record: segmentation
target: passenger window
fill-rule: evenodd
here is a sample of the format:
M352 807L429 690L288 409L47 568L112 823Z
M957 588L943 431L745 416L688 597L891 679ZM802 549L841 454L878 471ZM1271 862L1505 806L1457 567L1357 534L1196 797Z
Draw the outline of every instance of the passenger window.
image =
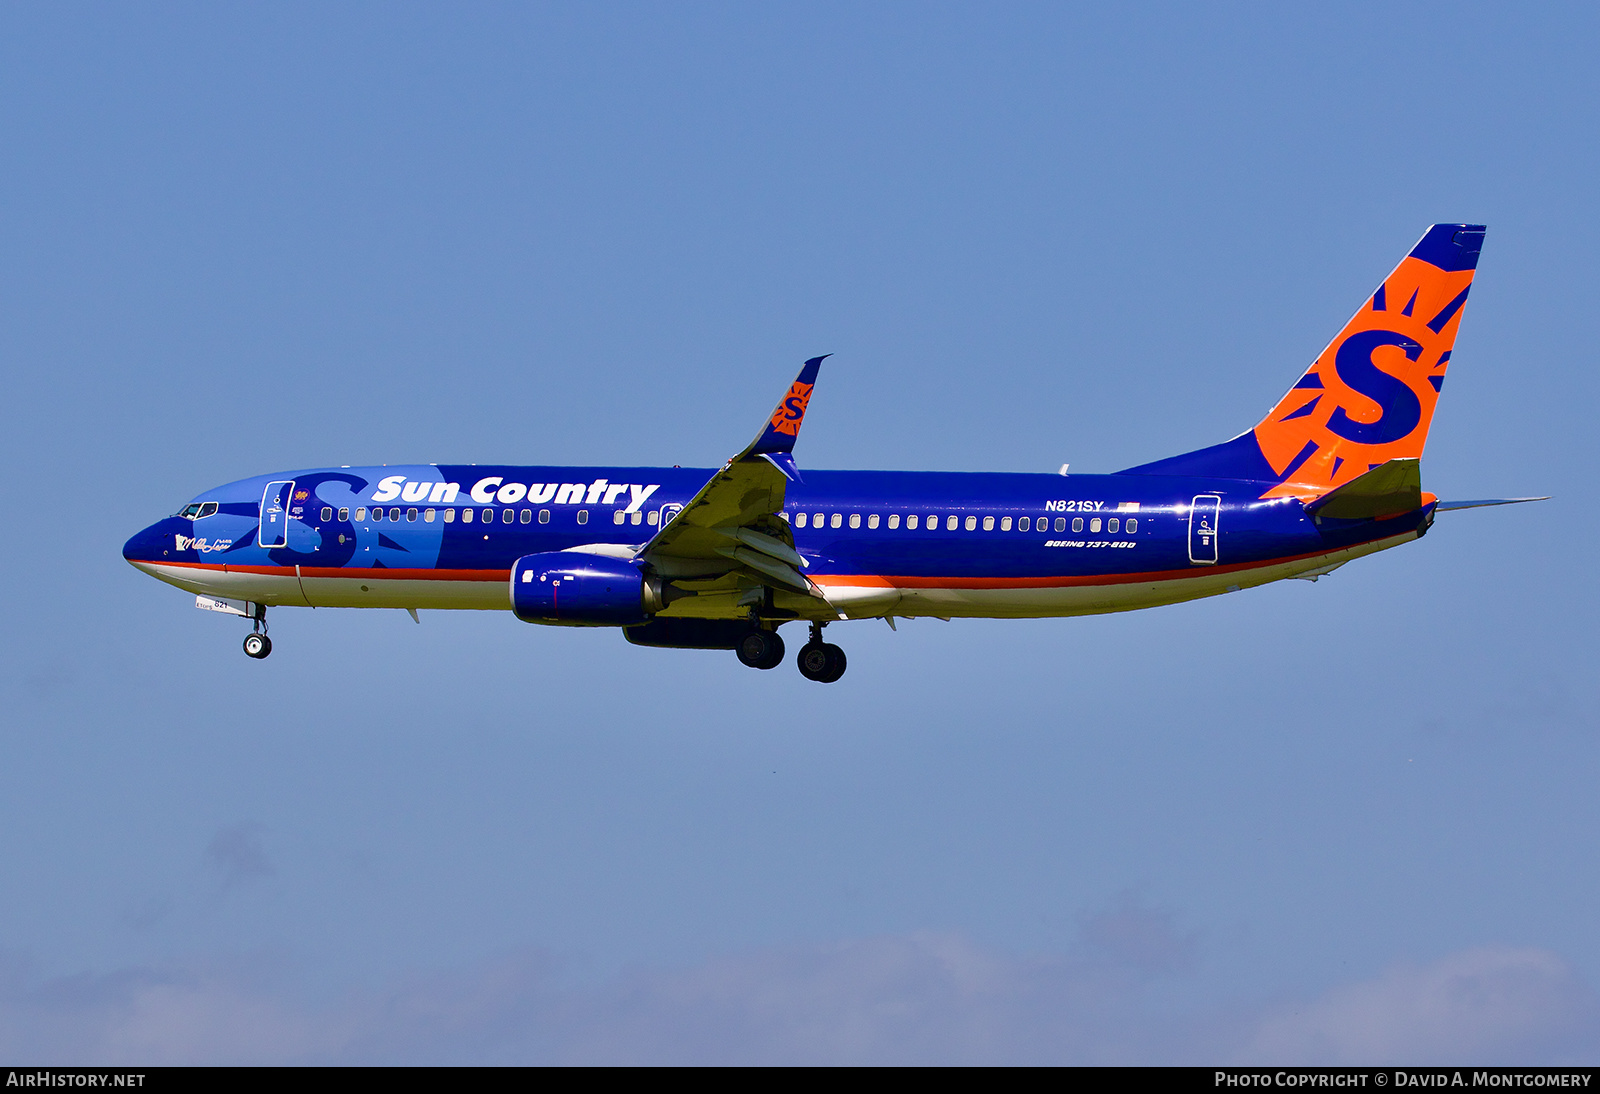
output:
M372 518L373 522L381 522L384 518L384 511L380 508L375 507L372 511Z
M540 509L538 519L540 524L548 524L551 519L551 512L547 509Z
M1137 531L1138 521L1136 518L1128 518L1126 522L1126 532L1131 535Z
M436 518L436 510L432 508L427 508L423 514L424 523L433 523Z
M1089 531L1092 533L1098 533L1101 529L1101 519L1097 517L1090 519L1089 526Z
M1082 517L1075 517L1072 521L1072 529L1074 533L1082 532L1084 523Z
M900 516L897 514L891 514L888 519L888 529L897 529L900 524Z
M365 507L358 507L355 511L355 520L358 522L364 522L366 518L366 511Z
M1054 528L1057 533L1065 531L1066 525L1066 519L1061 517L1056 517L1054 523Z
M455 521L456 511L453 509L448 508L442 511L442 519L444 523L451 523Z
M642 521L642 512L636 511L630 514L630 525L639 525Z
M803 512L799 512L795 515L794 522L795 526L799 528L805 528L807 525L807 514Z
M946 524L947 530L955 531L958 528L959 518L952 514L947 517Z
M396 507L388 510L388 520L391 522L398 522L400 519L400 508Z
M814 513L812 516L812 524L814 528L823 528L825 525L824 515L820 513Z
M1001 530L1007 532L1012 530L1013 518L1009 516L1006 516L1001 519Z
M861 525L861 517L859 513L851 513L849 520L849 526L853 529L859 529Z
M348 507L341 507L339 510L339 514L338 519L342 522L348 522L350 518L350 511Z
M992 516L985 516L983 519L983 529L986 531L992 531L995 526L995 518Z
M587 524L589 516L588 511L586 509L577 511L577 523L581 525Z
M511 508L505 508L500 511L501 515L501 523L510 524L514 522L515 518L515 511Z
M906 522L906 527L911 530L914 530L918 528L919 520L919 516L916 514L907 515Z
M626 519L626 514L621 510L615 510L613 514L613 523L616 525L623 525Z
M977 527L977 518L973 515L968 515L965 519L964 526L967 531L974 531ZM992 517L990 522L992 526Z
M657 526L659 519L659 511L650 511L645 519L650 526Z
M330 507L323 507L321 511L320 518L323 522L330 522L333 517L333 509Z
M837 529L841 527L842 523L842 514L836 512L831 515L829 525L833 529Z
M472 523L474 519L475 509L469 507L462 510L461 519L463 523Z
M528 524L532 522L533 516L533 510L524 508L519 511L519 521L523 524Z
M406 512L406 520L409 522L416 522L418 518L418 509L414 508L408 508Z
M1106 525L1108 533L1117 533L1119 530L1119 518L1109 518Z
M871 514L868 518L867 525L869 529L875 529L879 527L880 519L878 514Z
M1028 532L1031 528L1031 518L1029 517L1025 516L1018 519L1018 529L1023 532Z

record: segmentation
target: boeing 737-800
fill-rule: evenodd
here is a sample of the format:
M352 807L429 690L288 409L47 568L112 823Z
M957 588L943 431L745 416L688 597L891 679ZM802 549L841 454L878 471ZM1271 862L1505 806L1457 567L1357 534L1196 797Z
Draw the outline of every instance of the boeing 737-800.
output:
M503 610L530 624L615 627L636 645L732 650L751 668L774 668L785 656L780 626L801 621L810 631L796 663L806 678L831 683L845 672L845 653L822 638L824 626L851 618L1072 616L1165 605L1291 578L1316 578L1356 558L1419 539L1441 510L1535 499L1441 502L1421 489L1419 464L1484 238L1482 225L1442 224L1431 228L1264 419L1228 442L1106 475L799 470L792 453L823 358L808 360L754 441L718 469L438 464L327 468L267 474L212 489L129 539L123 554L137 569L197 595L198 606L251 619L244 652L259 659L271 653L265 614L273 606Z

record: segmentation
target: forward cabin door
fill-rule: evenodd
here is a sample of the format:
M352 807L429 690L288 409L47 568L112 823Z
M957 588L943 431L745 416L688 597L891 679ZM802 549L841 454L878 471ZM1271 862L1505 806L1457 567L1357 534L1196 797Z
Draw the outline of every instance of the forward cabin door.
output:
M1189 526L1189 557L1191 562L1197 564L1215 564L1218 560L1218 521L1220 510L1220 495L1199 495L1194 497L1191 507Z
M265 548L283 547L287 545L288 525L288 511L294 485L293 481L268 483L262 497L258 541L258 545Z

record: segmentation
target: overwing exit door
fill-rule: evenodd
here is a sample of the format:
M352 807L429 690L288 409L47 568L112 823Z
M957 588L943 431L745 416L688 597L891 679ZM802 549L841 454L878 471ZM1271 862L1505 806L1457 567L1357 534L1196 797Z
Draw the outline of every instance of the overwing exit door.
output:
M1191 562L1197 564L1215 564L1218 560L1218 521L1220 509L1220 495L1200 495L1194 497L1191 507L1189 526L1189 557Z
M288 509L294 485L293 481L268 483L262 497L258 542L259 546L269 548L286 546L288 529Z

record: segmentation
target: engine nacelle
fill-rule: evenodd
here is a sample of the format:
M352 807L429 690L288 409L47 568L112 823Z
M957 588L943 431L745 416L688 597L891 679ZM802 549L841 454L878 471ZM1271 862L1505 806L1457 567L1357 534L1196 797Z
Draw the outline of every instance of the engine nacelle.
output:
M514 614L521 620L532 623L578 626L612 626L640 624L665 605L664 587L659 578L647 573L641 562L579 552L547 552L518 558L511 571L511 598Z

